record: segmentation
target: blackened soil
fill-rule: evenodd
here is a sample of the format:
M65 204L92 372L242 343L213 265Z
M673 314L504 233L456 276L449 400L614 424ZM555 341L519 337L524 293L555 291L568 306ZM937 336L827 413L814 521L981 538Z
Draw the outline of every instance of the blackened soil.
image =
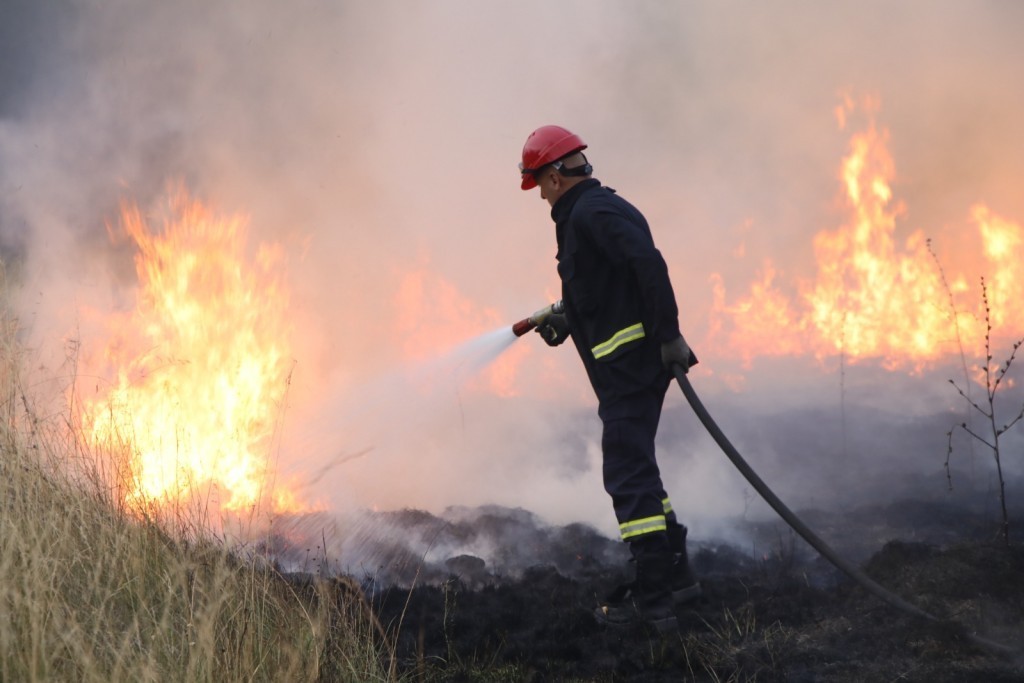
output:
M706 596L696 604L677 609L680 631L663 637L640 628L610 629L598 625L591 615L599 596L626 576L616 571L596 572L584 578L568 578L552 567L536 566L514 580L502 580L471 589L455 575L439 585L378 591L370 600L381 623L395 641L400 672L412 680L465 681L879 681L1024 681L1024 661L991 652L971 638L977 636L1024 653L1024 545L966 542L947 544L889 541L863 565L864 571L879 583L939 619L932 622L897 611L846 579L825 580L817 559L799 560L785 550L756 559L729 546L703 546L692 552L692 562L702 581Z

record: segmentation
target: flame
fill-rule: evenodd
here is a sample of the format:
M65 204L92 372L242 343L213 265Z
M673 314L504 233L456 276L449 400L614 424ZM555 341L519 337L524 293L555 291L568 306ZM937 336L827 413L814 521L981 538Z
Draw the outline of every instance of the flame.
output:
M899 245L896 240L897 222L905 213L905 206L894 198L895 163L888 149L889 132L875 123L878 102L870 100L860 107L867 118L866 126L854 134L838 171L849 219L839 229L819 231L813 241L817 272L812 280L800 280L788 290L780 283L776 267L768 259L747 294L729 303L721 275L713 275L712 332L727 337L726 347L748 363L756 356L842 355L849 360L876 359L887 369L908 368L919 370L948 356L977 349L984 343L986 314L994 328L1014 324L1022 316L1022 226L996 215L982 203L973 206L970 213L982 245L981 270L989 306L986 311L980 285L972 291L963 273L949 277L923 230L915 230ZM857 107L847 96L835 112L841 129L847 127Z
M113 239L133 242L138 286L134 310L109 316L110 336L102 347L103 364L116 376L109 389L83 402L84 429L94 446L117 444L127 453L126 503L147 508L177 506L202 498L228 511L250 510L264 502L276 511L301 511L303 506L294 492L272 486L269 459L275 428L288 386L291 367L287 312L288 295L281 278L284 251L277 245L260 244L251 260L246 257L247 223L242 217L221 218L181 190L172 193L160 229L153 231L135 204L122 204L120 230L108 229Z
M1019 300L1022 293L1019 285L1024 279L1024 267L1021 260L1022 231L1020 226L993 214L986 206L980 204L973 207L971 213L983 241L984 254L990 265L991 278L986 278L992 325L999 327L1020 319L1020 311L1014 310L1014 303Z

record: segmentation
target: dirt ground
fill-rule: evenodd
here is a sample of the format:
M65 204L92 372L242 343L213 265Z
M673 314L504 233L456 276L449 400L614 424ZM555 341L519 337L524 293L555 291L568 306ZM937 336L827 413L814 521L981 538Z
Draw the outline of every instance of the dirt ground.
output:
M611 629L599 626L591 615L599 596L628 575L624 565L607 563L608 551L590 535L576 533L575 569L540 562L511 578L490 573L481 559L466 555L450 558L446 580L410 587L370 587L371 604L398 647L399 669L413 680L472 681L917 681L1024 681L1024 544L977 540L979 528L989 532L991 521L958 514L952 526L940 507L925 503L906 502L841 514L805 513L808 523L835 538L855 528L857 541L844 550L873 580L936 617L936 622L910 616L886 604L837 572L778 522L749 529L767 550L756 556L728 545L697 541L691 549L691 560L706 593L698 603L677 609L679 632L660 637L641 628ZM1019 654L996 653L977 643L980 637Z

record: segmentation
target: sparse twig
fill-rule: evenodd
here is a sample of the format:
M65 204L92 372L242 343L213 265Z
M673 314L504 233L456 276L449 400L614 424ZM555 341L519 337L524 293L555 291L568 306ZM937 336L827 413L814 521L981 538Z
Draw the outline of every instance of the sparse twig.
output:
M967 393L964 397L968 402L972 402L970 391L970 376L961 331L959 312L957 308L952 289L949 284L944 268L932 246L931 238L926 238L926 247L934 262L938 271L942 285L948 299L950 312L965 385ZM945 467L949 492L953 490L952 473L950 467L950 457L952 453L952 436L953 428L947 433L948 443L947 457ZM974 449L970 448L969 452L972 478L974 473ZM969 414L966 421L971 422L971 418Z
M997 423L996 396L1000 386L1008 373L1024 338L1015 342L1007 359L995 368L993 366L991 309L986 282L982 276L981 285L985 324L984 348L985 352L984 375L984 384L986 400L984 405L972 399L968 393L953 380L949 380L961 397L972 407L985 418L986 430L975 429L966 422L961 422L958 426L976 441L984 445L992 452L996 466L1001 514L1000 538L1005 543L1009 544L1009 521L1006 503L1005 482L1002 465L1002 457L1000 437L1024 418L1024 407L1010 420L1001 426ZM947 433L948 442L946 463L947 475L952 486L949 471L949 463L952 450L952 433L955 427Z

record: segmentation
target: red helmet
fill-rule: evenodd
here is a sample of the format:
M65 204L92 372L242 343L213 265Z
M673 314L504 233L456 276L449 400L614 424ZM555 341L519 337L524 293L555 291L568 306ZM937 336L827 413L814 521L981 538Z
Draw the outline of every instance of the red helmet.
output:
M580 137L560 126L549 125L540 127L530 134L524 145L522 153L522 162L518 165L522 176L522 190L530 190L537 185L534 173L544 166L550 164L587 147Z

